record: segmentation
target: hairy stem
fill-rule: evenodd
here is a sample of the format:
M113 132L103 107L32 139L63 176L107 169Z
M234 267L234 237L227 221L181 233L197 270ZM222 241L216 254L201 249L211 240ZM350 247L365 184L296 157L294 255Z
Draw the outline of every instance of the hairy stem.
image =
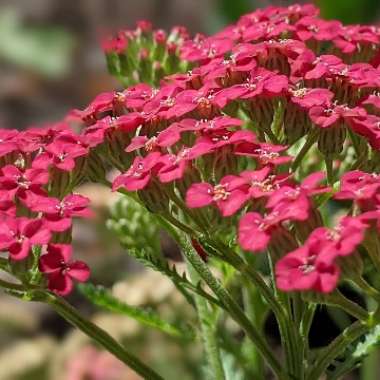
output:
M357 321L347 328L324 349L316 358L315 363L312 367L306 378L309 380L316 380L320 379L328 367L333 361L337 357L354 341L362 335L368 331L368 326L360 321Z
M50 293L45 292L37 295L37 300L47 303L52 306L53 309L66 320L83 332L124 363L145 379L154 380L163 380L163 378L152 369L144 364L136 357L127 351L112 337L106 332L90 321L86 319L78 313L79 312L63 299Z
M217 279L213 276L210 270L194 250L190 243L188 238L175 232L174 238L175 236L187 259L205 282L220 300L224 305L226 309L234 320L240 325L256 346L261 355L264 357L268 364L276 375L279 380L287 379L280 364L262 336L247 317L243 311Z
M194 297L199 321L200 323L202 339L209 367L209 373L213 380L224 380L225 378L224 371L220 355L219 346L217 340L217 328L216 324L217 322L212 315L206 300L202 297L196 294ZM188 265L191 277L194 282L199 282L199 274L189 265Z

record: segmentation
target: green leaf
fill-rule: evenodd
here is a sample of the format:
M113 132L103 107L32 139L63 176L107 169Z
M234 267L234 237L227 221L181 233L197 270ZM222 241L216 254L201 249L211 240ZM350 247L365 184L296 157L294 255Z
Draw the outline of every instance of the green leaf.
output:
M181 326L170 323L162 319L157 313L152 310L145 309L140 307L132 306L116 298L108 291L103 287L99 286L95 286L92 284L82 284L79 288L84 295L94 304L104 309L117 313L125 315L140 322L142 324L154 328L172 336L183 339L190 340L194 339L195 335L193 329L189 326Z
M359 343L353 353L353 357L358 358L358 359L368 355L377 347L380 346L380 325L377 325L366 335L364 341Z
M138 251L143 250L151 255L161 256L160 232L161 228L156 221L153 215L142 206L131 198L123 196L111 207L111 214L110 218L107 222L107 227L116 234L122 246L129 250L137 249Z
M328 373L327 380L333 380L340 379L346 374L350 372L361 365L366 357L371 354L374 350L380 346L380 325L376 325L370 332L364 336L364 339L360 341L355 345L354 344L349 347L345 353L345 360L340 362L336 361L334 370Z
M226 380L243 380L246 378L244 374L241 369L237 365L235 357L229 353L221 350L221 354L224 371Z
M72 49L74 45L72 36L66 31L57 27L44 27L37 28L25 27L22 23L16 11L12 9L3 9L0 14L0 57L12 63L32 70L46 76L53 77L59 77L65 74L69 68Z
M205 298L210 302L215 305L222 307L220 301L211 295L203 289L201 281L196 284L192 283L187 277L186 273L184 271L182 274L178 273L175 264L171 265L165 260L154 255L151 255L143 250L129 250L129 253L139 261L145 266L159 272L169 278L174 284L179 291L184 295L188 302L194 306L194 301L187 291L189 290Z

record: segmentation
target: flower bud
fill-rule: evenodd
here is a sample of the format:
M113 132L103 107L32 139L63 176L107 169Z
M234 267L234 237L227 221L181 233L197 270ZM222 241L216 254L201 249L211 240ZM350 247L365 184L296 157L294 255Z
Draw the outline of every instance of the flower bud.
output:
M341 153L343 149L343 145L346 137L346 129L344 125L336 125L326 128L321 128L319 134L318 143L318 147L321 152L326 156L330 156L332 155Z
M169 204L170 200L166 192L162 190L162 185L153 180L145 189L138 191L138 195L140 199L144 204L149 211L153 213L157 213L161 214L170 213Z

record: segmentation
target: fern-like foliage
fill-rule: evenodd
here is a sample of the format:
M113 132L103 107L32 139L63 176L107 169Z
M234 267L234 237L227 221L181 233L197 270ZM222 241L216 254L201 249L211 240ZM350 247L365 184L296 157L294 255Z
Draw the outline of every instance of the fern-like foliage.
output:
M175 265L174 264L170 264L165 260L153 255L151 255L143 250L140 251L136 250L129 250L129 253L145 266L161 273L171 280L176 287L186 298L190 304L194 305L194 301L188 291L192 292L203 297L213 304L223 308L223 307L219 300L208 293L202 286L201 282L194 284L187 276L186 272L179 273Z
M336 361L334 364L334 369L328 373L327 380L337 380L343 378L345 375L361 365L364 359L380 346L380 325L377 325L361 340L355 344L351 345L347 350L344 355L345 359L341 361Z
M153 215L138 203L132 199L124 196L115 204L111 210L111 217L107 223L108 227L116 234L122 246L127 249L129 254L146 267L159 272L171 280L179 292L184 296L188 303L195 307L195 303L193 298L191 292L203 297L213 304L221 307L219 300L208 293L202 286L201 282L194 284L187 276L185 272L178 273L176 266L168 262L162 255L159 236L160 234L161 226Z
M92 284L82 284L80 287L81 292L94 304L104 309L117 313L125 315L139 322L143 325L159 330L174 337L189 340L194 339L195 335L193 328L187 324L186 326L168 322L160 317L156 312L150 309L146 309L141 307L132 306L114 297L108 290L101 286L95 286Z
M123 195L113 206L111 209L111 215L107 223L107 227L115 233L123 247L127 249L136 249L141 250L143 249L151 255L161 255L160 234L160 227L157 223L153 215L137 202L131 198Z

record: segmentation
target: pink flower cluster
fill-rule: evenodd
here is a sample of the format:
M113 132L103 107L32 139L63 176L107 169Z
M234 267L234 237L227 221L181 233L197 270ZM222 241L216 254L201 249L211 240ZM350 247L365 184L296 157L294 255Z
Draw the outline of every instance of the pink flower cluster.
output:
M72 189L76 184L81 173L80 164L89 153L89 146L85 141L71 131L67 125L61 123L44 129L32 129L22 132L10 130L0 130L0 250L8 252L11 265L18 261L32 262L29 257L38 255L40 271L46 275L49 289L61 295L67 295L72 290L73 280L84 281L89 277L89 269L86 264L80 261L71 261L71 244L55 244L61 240L71 240L72 217L90 217L89 199L80 195L72 193Z
M116 167L121 173L112 181L113 190L136 191L149 210L180 221L196 231L216 233L236 225L237 242L242 249L256 253L282 247L282 258L276 258L276 274L278 287L283 290L310 290L329 292L336 288L340 274L339 261L355 252L365 238L366 231L380 225L380 177L371 173L378 169L375 164L380 140L380 30L374 27L344 26L335 21L325 21L319 18L317 9L310 5L287 7L272 7L243 16L237 23L210 37L198 35L192 38L182 29L176 29L175 49L170 50L173 38L151 28L145 21L133 32L123 31L104 46L108 57L120 60L108 62L121 77L121 62L128 66L129 48L146 48L139 56L155 60L159 44L167 54L162 62L165 75L156 88L142 82L119 92L102 93L83 110L71 111L66 123L43 129L23 132L1 131L0 157L3 163L0 180L0 209L4 218L2 233L7 237L1 249L8 250L11 260L24 259L35 245L47 246L47 254L41 257L40 270L47 275L50 289L65 294L71 289L72 279L83 281L88 277L88 269L80 262L69 263L69 247L55 243L70 229L72 216L88 216L88 200L71 192L85 178L105 184L107 168ZM334 191L326 185L324 173L305 162L300 172L291 170L294 159L288 150L297 146L303 137L316 143L321 158L339 159L344 168L345 157L338 156L356 147L356 155L362 151L367 154L358 164L363 171L348 171L342 178L341 191L335 194L336 199L352 200L355 209L333 228L323 227L316 199ZM178 73L182 65L170 66L174 59L191 66L191 71ZM79 133L74 133L68 125L81 126ZM145 77L155 84L154 77Z

